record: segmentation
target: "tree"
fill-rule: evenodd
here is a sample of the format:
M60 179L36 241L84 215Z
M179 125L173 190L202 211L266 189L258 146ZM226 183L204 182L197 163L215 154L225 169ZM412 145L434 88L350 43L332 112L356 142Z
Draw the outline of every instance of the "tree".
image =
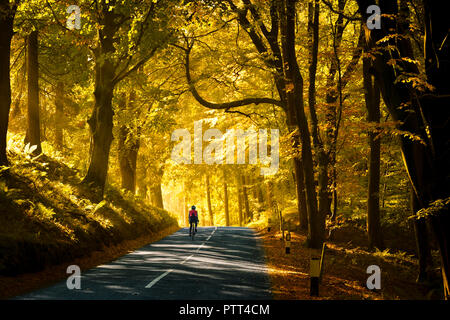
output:
M212 225L214 225L214 217L212 209L211 198L211 190L209 174L207 172L205 176L206 178L206 188L207 206L210 223Z
M369 143L370 153L369 157L368 178L369 179L368 186L367 211L367 228L369 248L373 248L384 249L380 220L380 206L379 202L380 184L380 156L381 138L377 134L376 130L372 129L368 134L369 138ZM380 96L379 89L370 72L371 62L371 58L363 58L363 71L365 102L367 110L367 119L369 123L380 124Z
M237 18L239 24L246 32L264 64L268 69L272 71L273 80L280 100L269 98L251 98L243 99L227 103L212 103L203 99L195 88L194 83L190 77L189 66L189 56L193 44L184 49L186 52L186 74L191 92L198 102L207 108L224 110L228 112L232 108L253 104L258 105L264 103L276 105L282 108L286 115L286 121L288 128L292 135L292 147L297 150L300 144L297 125L295 117L295 110L287 108L286 91L286 86L282 61L282 52L279 41L280 26L279 5L277 0L271 1L269 7L270 15L271 29L269 30L265 24L257 7L252 4L249 0L244 1L244 7L242 10L231 0L226 1L226 3ZM301 228L307 229L308 221L304 179L303 165L301 156L297 153L293 160L296 184L298 212L300 220ZM247 17L249 12L253 20L253 24Z
M140 147L140 134L141 128L130 128L130 125L122 124L119 129L118 146L118 157L122 181L122 187L134 194L136 190L136 172L138 152ZM129 94L128 99L128 109L133 109L133 105L135 102L135 91L132 89ZM125 104L127 99L123 93L119 101L120 104ZM162 201L159 196L156 203L158 203L158 207L163 208ZM126 109L123 106L122 109Z
M295 20L296 12L295 1L270 1L270 15L272 26L270 31L265 26L257 9L249 0L244 1L245 6L243 10L236 6L232 0L226 2L236 15L239 23L249 36L265 64L273 71L274 82L277 89L280 100L269 98L249 98L223 103L214 103L203 99L196 89L190 75L189 56L193 46L186 38L187 48L183 48L186 54L185 66L187 79L191 93L199 103L208 108L227 110L251 104L272 104L282 107L286 113L288 127L293 134L294 148L298 149L301 142L301 157L296 157L294 164L297 188L299 213L301 222L305 221L304 215L307 211L307 217L314 220L308 222L309 244L314 247L320 247L324 238L325 218L320 216L317 209L317 201L314 178L314 168L309 128L304 110L303 91L303 79L296 59L295 42ZM249 11L261 31L260 35L246 17ZM281 45L278 40L279 33L281 37ZM304 199L303 194L307 195L305 203Z
M27 133L25 139L25 143L30 143L31 146L36 146L34 154L42 154L41 139L41 129L39 103L39 73L38 50L39 45L38 42L38 30L34 30L27 36L27 73L28 77L27 81L28 85L28 116L27 118L28 122Z
M237 173L235 177L236 181L237 190L238 206L238 218L239 226L242 226L243 224L244 219L243 214L243 194L241 180L239 173Z
M239 178L240 184L241 189L242 187L242 197L244 205L244 210L245 208L244 215L244 220L243 218L244 223L247 223L252 220L250 219L252 218L251 215L250 207L248 197L248 195L245 176L241 174Z
M225 169L223 172L223 179L224 197L224 206L225 220L225 224L226 226L230 226L229 204L228 187Z
M407 37L403 37L408 27L408 7L406 2L379 1L382 14L393 15L391 18L381 17L381 29L370 30L369 48L375 48L379 52L375 57L373 70L386 105L395 120L399 121L398 128L408 134L401 137L402 152L417 206L415 210L426 208L439 199L446 199L449 195L449 171L450 155L448 145L450 130L448 120L450 116L450 84L448 78L450 67L450 44L446 41L450 24L450 20L446 18L446 10L441 10L429 0L420 1L424 9L425 33L425 45L423 49L426 81L422 78L415 62L411 42ZM450 292L448 278L450 271L449 244L450 232L450 220L448 216L448 207L444 208L429 218L438 241L442 264L443 281L446 298ZM359 10L365 22L368 18L366 11L370 1L358 0ZM426 217L418 216L416 220L416 227L424 224ZM419 137L419 141L410 139L411 135ZM396 50L389 50L393 45ZM419 247L419 258L421 253Z
M10 60L11 40L14 33L13 30L13 23L18 3L18 1L13 1L12 3L8 0L1 0L0 3L0 166L8 166L9 164L6 153L7 141L7 134L11 99L10 68Z
M55 141L56 147L60 150L62 150L64 145L64 128L63 124L64 116L64 84L62 81L58 81L56 85L55 94Z
M284 72L286 87L287 106L288 110L294 110L297 126L300 132L300 139L302 147L302 156L307 209L308 215L308 245L313 248L320 248L324 239L325 233L325 217L318 211L314 177L314 166L313 161L309 127L304 110L303 89L303 79L298 65L295 47L295 17L296 15L295 0L284 0L279 7L280 23L280 29L282 45L282 53Z
M160 3L152 2L147 6L136 7L133 3L124 3L117 1L97 1L92 16L98 27L98 40L92 50L95 56L95 87L94 91L95 103L92 114L88 121L92 135L93 145L88 171L82 182L96 188L102 197L107 175L110 149L113 138L112 132L113 128L113 114L112 101L114 94L114 89L117 84L147 62L166 42L170 34L170 31L157 32L164 29L168 20L157 17L157 9L165 10ZM152 29L160 22L160 29ZM152 35L148 34L151 29Z

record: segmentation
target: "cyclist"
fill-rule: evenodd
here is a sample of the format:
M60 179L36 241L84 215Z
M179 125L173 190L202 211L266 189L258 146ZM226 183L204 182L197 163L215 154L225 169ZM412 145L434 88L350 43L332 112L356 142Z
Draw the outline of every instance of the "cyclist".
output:
M195 227L195 232L197 232L197 225L199 220L198 219L198 213L195 206L194 204L191 208L191 209L189 212L189 216L190 232L190 236L193 229ZM195 223L195 226L194 225Z

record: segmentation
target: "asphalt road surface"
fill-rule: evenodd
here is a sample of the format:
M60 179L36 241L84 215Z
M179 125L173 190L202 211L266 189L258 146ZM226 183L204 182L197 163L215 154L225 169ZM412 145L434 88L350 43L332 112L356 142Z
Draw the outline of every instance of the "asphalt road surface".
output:
M195 300L207 300L236 299L240 300L255 299L271 299L270 285L264 258L264 254L259 240L252 229L233 227L199 227L194 240L190 240L188 228L184 228L161 240L145 246L112 262L94 268L81 273L81 289L68 289L66 280L56 284L16 298L14 299L42 299L123 300L134 299Z

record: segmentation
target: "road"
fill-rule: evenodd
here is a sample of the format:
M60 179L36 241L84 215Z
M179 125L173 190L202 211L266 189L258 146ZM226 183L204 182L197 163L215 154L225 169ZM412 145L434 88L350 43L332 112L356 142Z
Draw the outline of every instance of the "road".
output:
M193 241L188 237L188 229L184 228L161 240L145 246L112 262L94 268L81 273L81 288L69 290L65 280L56 284L16 298L14 299L37 299L124 300L156 299L173 300L207 300L236 299L240 300L255 299L271 299L270 285L264 258L264 254L259 240L252 229L236 227L199 227L197 235Z

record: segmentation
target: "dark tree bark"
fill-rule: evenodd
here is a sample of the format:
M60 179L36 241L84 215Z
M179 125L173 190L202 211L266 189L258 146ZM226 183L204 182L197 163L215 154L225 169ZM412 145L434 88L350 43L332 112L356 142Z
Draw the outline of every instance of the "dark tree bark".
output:
M189 226L189 213L187 193L188 189L187 191L186 183L184 181L183 187L184 193L183 191L184 197L184 221L185 225Z
M127 124L123 124L119 129L118 146L118 157L122 180L122 188L126 189L134 194L136 189L136 179L137 159L140 146L140 127L131 127ZM133 111L133 106L135 102L135 91L131 90L128 97L128 109ZM119 104L124 105L126 102L126 96L124 93L119 100Z
M285 0L280 2L279 10L281 22L280 27L281 33L284 71L286 86L287 108L295 111L296 120L300 133L300 139L302 146L302 155L304 179L308 217L308 245L313 248L321 248L324 239L325 229L325 217L320 215L317 206L317 198L315 189L314 172L312 153L309 128L304 110L303 91L303 81L297 61L295 46L295 19L296 15L295 0Z
M384 249L380 218L379 196L380 188L380 156L381 142L377 135L376 131L371 130L368 134L369 142L368 186L367 211L367 228L369 247L371 249L375 248ZM370 74L371 62L371 58L363 58L363 76L365 101L367 112L367 120L369 123L380 124L380 95L379 88Z
M237 192L238 200L238 212L239 216L238 217L239 221L239 226L242 226L243 224L243 203L242 186L239 174L237 174L236 177Z
M249 177L249 183L251 186L252 195L253 199L257 199L258 195L257 190L257 186L255 177L252 175L250 176Z
M113 138L112 130L113 128L113 115L112 102L114 86L115 85L113 81L115 74L114 64L109 56L114 53L113 38L117 30L113 23L114 15L106 12L102 24L103 28L99 32L99 47L96 52L96 64L95 87L94 91L95 103L92 114L88 121L90 127L92 138L92 149L89 167L83 183L90 185L98 192L98 196L102 198L107 176L110 148Z
M226 176L225 170L223 173L223 178L224 196L224 206L225 220L225 224L226 226L230 226L229 204L228 190L228 186Z
M332 185L332 197L333 209L332 213L331 220L335 221L337 216L338 204L337 184L337 171L336 166L333 166L332 173L332 179L333 177Z
M54 120L55 132L55 144L58 150L62 150L64 146L64 134L63 130L64 112L64 84L62 81L58 81L56 86L55 93L55 116Z
M319 18L320 8L319 1L315 0L315 2L309 2L308 13L308 29L310 49L309 74L309 80L308 101L311 119L312 128L311 132L313 144L318 161L318 209L319 215L325 217L329 214L330 208L328 178L328 166L329 160L322 141L319 136L318 123L316 112L316 77L318 58L319 36Z
M263 179L262 177L258 177L255 182L256 184L256 189L258 202L261 207L264 205L264 196L263 191L261 186L263 183Z
M122 182L122 188L127 190L134 194L136 190L136 172L137 158L140 145L139 137L136 137L137 133L133 133L126 125L122 125L119 130L118 145L118 151L119 165L121 174Z
M16 10L16 5L11 6L9 0L0 0L0 166L8 166L9 164L6 153L7 141L7 134L10 108L11 104L10 64L10 59L11 41L13 34L13 22Z
M450 196L450 115L450 81L449 77L450 71L450 46L449 39L450 21L447 10L443 10L435 2L428 0L423 0L425 11L426 32L425 37L425 58L428 81L437 89L428 96L423 96L421 102L432 136L431 147L429 153L432 157L434 173L429 177L427 182L432 194L432 200L444 199ZM441 261L444 290L445 299L450 298L450 286L449 282L450 272L450 226L449 211L448 206L429 218L439 246Z
M244 217L244 222L245 224L252 220L250 209L248 197L247 187L246 184L246 180L244 175L240 175L240 177L242 188L242 194L244 205L245 212Z
M417 209L428 207L434 201L448 198L450 194L449 188L450 184L450 144L450 107L450 81L448 75L450 71L450 44L448 40L448 31L450 27L450 20L447 16L447 12L430 0L423 0L425 28L425 44L424 53L427 82L433 86L433 91L426 87L422 90L408 86L406 82L398 81L398 77L406 77L420 74L417 66L404 58L414 59L410 40L406 37L391 37L394 33L406 34L408 25L406 19L395 19L381 18L381 29L370 30L370 47L375 47L377 41L387 36L391 36L384 44L378 46L377 51L382 54L376 55L374 63L374 72L380 88L385 103L394 119L400 122L399 129L409 132L421 138L424 143L419 143L406 137L401 137L401 148L407 171L418 204ZM448 279L450 263L448 242L450 231L450 222L448 218L448 209L443 209L433 215L431 219L435 236L438 241L442 264L443 279L446 297L450 294ZM396 1L382 0L379 4L382 14L406 17L408 8L406 1L400 1L400 8ZM364 21L368 18L365 9L371 4L369 0L358 0L359 9ZM396 50L387 50L389 45L395 46ZM390 64L393 58L397 64Z
M148 188L147 184L142 182L139 180L137 180L138 190L138 196L145 200L148 200Z
M273 191L274 187L273 182L269 180L266 185L267 203L267 208L272 211L273 206L274 190Z
M28 104L27 127L27 131L25 139L25 143L37 147L33 153L37 155L42 153L41 143L40 124L39 95L39 74L38 51L38 31L34 29L27 37L27 73L28 77L27 81L28 85Z
M214 217L212 209L211 198L211 192L210 181L208 173L206 175L206 188L207 202L207 206L210 223L213 227L214 223Z
M287 111L287 120L288 128L289 132L293 133L292 140L292 145L295 150L296 155L293 159L294 176L296 188L297 202L297 209L299 218L300 228L302 230L308 230L308 216L306 195L305 191L304 174L303 162L299 151L300 145L300 139L296 121L296 117L293 109Z
M432 263L432 259L428 233L427 228L427 222L426 218L422 217L413 220L418 259L419 261L419 268L418 275L416 281L420 283L428 281L431 279L431 275L430 271ZM411 199L412 209L413 213L421 209L418 202L417 198L414 192L411 189Z

